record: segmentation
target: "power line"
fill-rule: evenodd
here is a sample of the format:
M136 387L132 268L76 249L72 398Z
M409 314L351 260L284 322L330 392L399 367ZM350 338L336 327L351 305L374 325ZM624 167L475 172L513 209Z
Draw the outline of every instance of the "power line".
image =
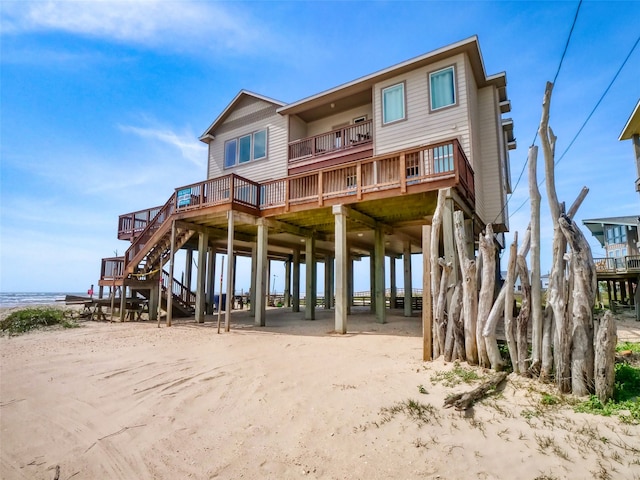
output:
M639 35L635 42L619 68L593 108L567 147L558 159L554 163L554 165L558 165L575 142L582 131L614 83L636 48L640 42L640 37ZM528 199L526 199L511 215L515 214L518 211L527 203ZM541 186L546 177L544 176L538 185Z
M579 0L577 8L574 17L559 63L552 83L555 85L568 49L574 28L575 27L582 2L582 0ZM499 213L494 220L494 222L500 217L507 207L521 180L528 162L528 156L524 163L512 192ZM538 133L537 128L534 137L531 146L535 145Z

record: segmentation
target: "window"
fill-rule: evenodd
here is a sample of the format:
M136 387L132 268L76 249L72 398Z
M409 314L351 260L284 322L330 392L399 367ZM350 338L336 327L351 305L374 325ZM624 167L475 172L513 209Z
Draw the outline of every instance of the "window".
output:
M627 243L627 237L626 226L615 226L607 228L607 244L612 244Z
M253 133L229 140L225 143L224 160L224 167L229 168L239 164L266 158L267 154L267 130L265 129Z
M224 164L225 168L227 168L235 165L236 161L237 149L237 139L226 141L225 146L225 157Z
M251 160L251 144L252 144L251 140L252 136L248 135L243 137L240 137L239 142L239 163L245 163Z
M253 152L253 159L256 160L261 159L266 157L267 145L266 138L267 140L267 134L266 130L261 130L253 134L253 138L254 142L253 145L254 149Z
M456 104L454 73L454 67L452 66L429 74L430 92L431 110L435 110Z
M401 83L382 89L382 108L383 124L387 124L405 119L405 102L404 83Z
M453 143L433 148L434 173L442 173L454 171Z

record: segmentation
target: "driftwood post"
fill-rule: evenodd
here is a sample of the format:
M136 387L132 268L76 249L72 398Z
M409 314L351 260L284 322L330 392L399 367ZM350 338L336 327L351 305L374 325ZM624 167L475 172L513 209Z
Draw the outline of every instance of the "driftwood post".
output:
M579 396L588 395L593 388L594 362L593 333L593 321L592 310L595 300L595 292L597 287L596 272L589 244L576 224L568 216L564 215L559 220L559 226L571 249L571 259L570 266L573 276L573 287L571 297L571 308L570 312L572 319L571 381L572 393Z
M522 298L520 311L516 320L516 336L518 356L518 370L521 375L527 374L528 369L527 361L528 353L528 340L527 335L530 313L530 293L531 289L529 281L529 277L528 268L524 256L518 254L517 259L517 266L521 280L522 294Z
M475 260L469 259L466 254L464 219L464 214L460 211L455 211L454 216L455 238L462 276L463 296L463 309L465 340L465 351L467 362L474 365L478 363L478 349L476 341L477 297L476 266Z
M532 145L529 149L528 161L529 187L531 210L531 242L530 249L531 277L530 281L531 287L531 305L532 341L532 363L537 364L541 363L542 355L542 342L543 332L542 309L541 281L540 262L540 206L541 196L538 188L537 171L537 162L538 148Z
M612 397L614 385L615 349L617 341L616 324L611 312L607 309L600 323L597 334L595 357L595 392L600 401L604 403Z
M555 366L556 384L561 392L566 393L571 391L571 333L570 323L566 317L565 266L564 254L566 250L566 241L559 228L558 221L562 212L561 206L558 200L555 187L555 144L556 138L549 126L549 115L550 103L553 86L552 82L547 82L543 101L542 116L539 128L539 133L543 149L545 164L546 187L550 211L554 229L552 252L553 258L547 293L547 300L552 309L555 328Z
M454 348L454 352L449 359L450 361L455 356L458 360L463 361L466 359L465 350L465 344L464 321L462 314L463 305L462 294L462 289L463 289L461 281L458 281L455 286L452 296L449 315L449 323L453 325Z
M444 409L453 406L460 411L470 408L474 402L482 398L490 391L494 389L503 381L507 378L507 372L499 372L485 382L471 391L452 395L446 398L444 404Z
M480 235L479 245L483 258L482 283L479 296L477 324L477 339L479 347L480 357L480 365L486 367L490 366L496 370L500 370L503 364L501 356L499 351L495 334L495 326L489 326L493 328L485 329L490 312L493 304L495 287L496 249L495 251L493 230L491 224L487 224L485 235Z
M504 326L506 339L512 366L515 373L519 373L518 363L517 346L514 333L513 314L514 292L514 288L516 276L516 270L517 250L518 232L515 232L513 241L510 246L506 280L504 286L505 293L504 310Z
M441 257L438 261L438 265L436 268L442 267L441 284L439 290L438 297L436 301L434 321L436 328L436 337L434 337L434 352L438 351L441 354L445 354L445 339L447 328L447 320L445 316L447 293L447 283L452 270L452 266L451 262L447 263ZM435 348L435 343L437 343L438 349ZM435 353L433 358L437 358Z
M439 345L437 328L438 330L437 312L441 281L441 274L439 262L440 234L442 227L444 205L446 198L446 190L440 189L438 192L437 203L431 223L431 243L430 247L431 279L431 290L433 305L433 339L434 343L433 352L433 358L437 358L442 352Z

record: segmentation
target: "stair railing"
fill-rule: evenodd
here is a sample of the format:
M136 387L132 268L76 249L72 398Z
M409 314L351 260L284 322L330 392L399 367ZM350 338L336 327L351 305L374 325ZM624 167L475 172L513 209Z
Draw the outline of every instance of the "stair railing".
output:
M167 289L171 279L171 291L171 292L175 298L179 299L179 300L183 306L190 307L195 304L196 300L196 295L192 292L183 284L179 281L174 278L172 280L168 271L162 269L162 283L163 289Z
M145 229L141 233L132 243L125 253L124 257L125 259L124 269L126 271L130 263L135 257L144 247L149 240L153 235L173 213L175 209L175 194L173 194L156 215L147 225Z

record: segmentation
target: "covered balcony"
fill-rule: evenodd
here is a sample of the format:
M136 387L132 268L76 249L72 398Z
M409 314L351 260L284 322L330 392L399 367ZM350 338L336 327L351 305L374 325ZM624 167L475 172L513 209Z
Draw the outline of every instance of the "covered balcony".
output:
M363 120L363 121L332 130L328 132L296 140L289 143L288 148L289 173L298 173L319 167L325 167L333 164L356 160L372 156L373 150L373 129L372 120ZM339 159L339 162L331 162L332 159Z

